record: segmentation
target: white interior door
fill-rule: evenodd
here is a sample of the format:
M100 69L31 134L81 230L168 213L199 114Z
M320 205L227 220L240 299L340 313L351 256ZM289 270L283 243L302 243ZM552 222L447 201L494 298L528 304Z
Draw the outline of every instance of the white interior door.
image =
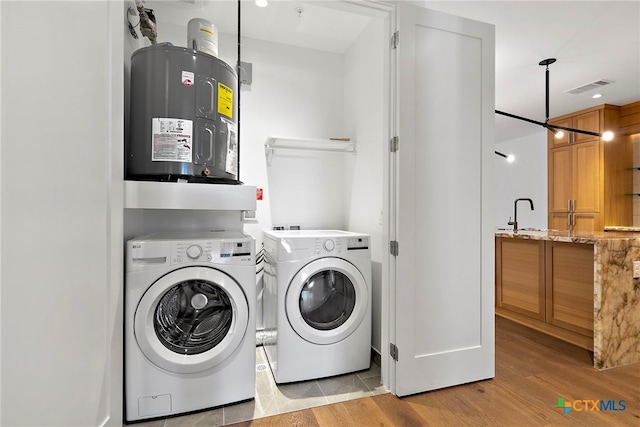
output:
M398 242L399 251L390 263L392 302L390 309L391 325L388 341L397 348L397 361L390 361L391 391L400 396L494 377L494 261L491 187L493 183L494 105L494 30L492 26L400 3L397 16L399 44L395 51L397 132L399 137L399 149L391 158L391 207L393 220L389 238Z

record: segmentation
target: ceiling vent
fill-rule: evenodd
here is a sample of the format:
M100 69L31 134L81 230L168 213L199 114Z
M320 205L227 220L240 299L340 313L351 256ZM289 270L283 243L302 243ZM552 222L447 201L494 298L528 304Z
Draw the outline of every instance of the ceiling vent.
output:
M605 79L601 79L581 86L567 91L564 93L574 94L578 94L602 87L615 82L610 80Z

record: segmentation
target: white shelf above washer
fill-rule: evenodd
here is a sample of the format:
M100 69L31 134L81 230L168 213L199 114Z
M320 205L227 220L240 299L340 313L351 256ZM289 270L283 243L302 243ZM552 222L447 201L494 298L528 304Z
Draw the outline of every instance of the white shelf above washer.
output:
M302 138L278 137L269 137L265 145L265 153L267 160L267 164L270 165L273 157L273 152L277 149L307 150L312 151L324 151L335 152L356 153L356 141L346 138L324 139Z
M172 209L195 210L223 210L256 211L256 186L196 183L159 182L151 181L134 181L124 180L124 207L128 209Z

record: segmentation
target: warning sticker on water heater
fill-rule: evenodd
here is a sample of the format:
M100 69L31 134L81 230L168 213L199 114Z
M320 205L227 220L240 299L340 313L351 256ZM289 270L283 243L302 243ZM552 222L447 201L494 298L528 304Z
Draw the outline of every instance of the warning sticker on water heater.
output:
M236 125L232 122L223 118L222 117L222 122L227 125L227 129L226 138L227 149L225 167L225 171L233 175L237 175L238 157L238 149L237 132Z
M222 83L218 82L218 105L217 110L219 114L222 114L230 118L233 118L233 89L227 86Z
M181 79L183 85L187 87L192 87L195 81L193 72L185 71L183 69Z
M193 139L192 122L191 120L169 118L152 118L152 161L185 162L192 162L192 156L193 148L192 143Z

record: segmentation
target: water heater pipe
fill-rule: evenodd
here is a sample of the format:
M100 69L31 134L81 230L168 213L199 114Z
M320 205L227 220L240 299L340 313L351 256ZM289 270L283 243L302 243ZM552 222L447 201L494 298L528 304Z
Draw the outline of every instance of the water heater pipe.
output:
M152 13L151 9L146 9L142 0L136 0L135 3L139 14L140 20L140 30L143 36L146 36L150 40L152 44L156 44L157 40L157 30L155 20Z

